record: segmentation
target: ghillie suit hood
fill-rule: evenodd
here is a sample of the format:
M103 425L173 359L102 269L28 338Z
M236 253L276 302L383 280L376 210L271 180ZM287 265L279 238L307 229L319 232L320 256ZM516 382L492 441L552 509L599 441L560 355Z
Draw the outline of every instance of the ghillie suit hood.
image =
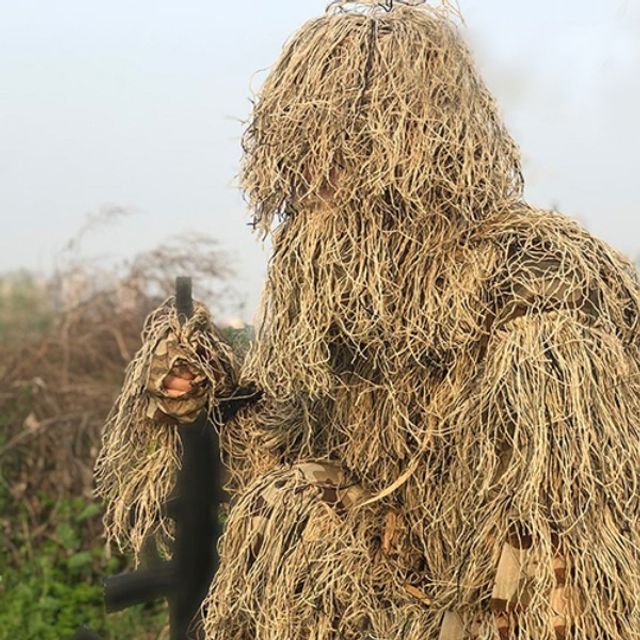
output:
M427 226L434 242L479 220L500 200L521 195L520 153L502 124L495 102L476 72L473 61L450 16L452 10L400 4L389 12L375 2L363 11L347 11L351 3L333 2L326 15L306 24L286 46L260 92L244 140L245 156L241 182L254 212L254 223L267 232L276 218L304 217L304 225L322 224L326 220L310 218L309 211L317 208L323 189L331 188L330 208L354 219L401 225L415 221Z
M480 224L522 193L519 151L502 124L494 100L477 74L469 52L458 34L449 9L399 4L389 11L377 3L353 12L346 3L333 3L325 16L308 23L289 41L259 95L244 139L245 157L241 180L254 214L254 223L266 233L280 220L273 233L274 250L264 296L264 312L259 346L248 372L265 387L286 395L301 392L313 395L329 391L335 383L335 351L347 349L384 368L389 366L389 336L398 336L392 352L421 354L432 346L424 304L424 262L443 250L455 251L463 239L477 233Z

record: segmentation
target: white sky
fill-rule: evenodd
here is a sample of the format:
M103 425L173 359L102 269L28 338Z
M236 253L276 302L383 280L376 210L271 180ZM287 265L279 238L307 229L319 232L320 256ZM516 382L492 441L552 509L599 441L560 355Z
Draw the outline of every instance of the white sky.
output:
M0 271L22 268L49 270L56 253L82 225L86 215L110 204L130 209L137 214L87 240L88 255L124 256L150 248L176 232L200 231L218 237L237 272L235 285L247 302L247 318L255 308L268 254L246 226L248 216L234 183L240 152L241 119L249 115L251 88L259 86L262 70L274 61L284 40L305 20L324 11L324 0L249 0L218 3L207 0L0 0ZM640 225L637 214L640 202L640 0L460 0L470 41L486 81L497 96L506 119L523 150L529 199L540 206L558 205L568 214L581 219L591 230L632 256L640 255Z

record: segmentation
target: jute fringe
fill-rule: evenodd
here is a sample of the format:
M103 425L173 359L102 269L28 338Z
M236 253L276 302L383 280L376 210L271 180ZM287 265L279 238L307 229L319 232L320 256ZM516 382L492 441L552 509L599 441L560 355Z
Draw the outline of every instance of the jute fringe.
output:
M137 559L146 538L155 533L160 546L166 550L166 543L171 537L171 526L163 511L163 506L169 497L174 486L180 461L179 437L176 426L159 421L149 416L148 408L151 398L147 392L159 343L171 335L177 337L177 350L182 355L181 361L190 365L204 377L207 391L208 409L213 419L218 401L231 394L237 383L237 365L234 354L212 323L205 307L196 302L193 317L181 328L179 324L173 299L169 299L147 319L142 336L142 346L127 369L122 391L115 403L104 430L102 447L96 466L96 493L104 500L106 507L104 521L108 540L123 549L130 549Z

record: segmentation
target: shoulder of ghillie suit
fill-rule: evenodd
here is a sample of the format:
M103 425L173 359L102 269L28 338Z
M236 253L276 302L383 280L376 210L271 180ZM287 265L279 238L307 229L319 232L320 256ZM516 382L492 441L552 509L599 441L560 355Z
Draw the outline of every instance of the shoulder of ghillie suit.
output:
M640 343L640 280L636 267L626 258L603 241L593 236L576 222L558 212L536 209L524 203L511 204L481 226L479 234L482 243L488 242L499 249L500 258L490 279L489 292L494 318L493 327L498 328L523 318L559 312L572 315L576 320L588 326L599 327L617 335L626 344Z

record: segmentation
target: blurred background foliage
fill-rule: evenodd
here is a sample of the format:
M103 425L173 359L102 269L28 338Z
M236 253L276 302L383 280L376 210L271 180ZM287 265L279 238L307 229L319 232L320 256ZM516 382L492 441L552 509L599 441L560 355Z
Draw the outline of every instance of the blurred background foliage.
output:
M106 550L101 529L101 507L92 498L92 467L99 448L102 425L121 384L124 369L139 346L144 317L172 294L175 275L190 274L196 283L196 297L208 303L216 318L234 308L234 295L227 283L230 275L216 241L204 236L179 237L131 260L108 267L82 259L76 238L65 249L54 272L47 279L23 272L0 276L0 640L19 639L57 640L70 637L80 625L88 625L109 640L165 638L167 618L164 604L140 607L115 615L105 616L102 597L102 578L127 569L127 559ZM234 341L246 342L248 332L237 325L227 330Z

